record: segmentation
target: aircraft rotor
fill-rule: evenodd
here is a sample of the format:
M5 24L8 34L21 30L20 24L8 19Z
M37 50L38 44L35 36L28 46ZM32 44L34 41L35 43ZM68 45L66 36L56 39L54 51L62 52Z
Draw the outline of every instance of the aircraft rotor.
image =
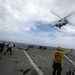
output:
M62 19L60 16L55 13L56 12L50 11L59 18Z
M75 14L75 11L66 16L63 18L67 18L74 14Z

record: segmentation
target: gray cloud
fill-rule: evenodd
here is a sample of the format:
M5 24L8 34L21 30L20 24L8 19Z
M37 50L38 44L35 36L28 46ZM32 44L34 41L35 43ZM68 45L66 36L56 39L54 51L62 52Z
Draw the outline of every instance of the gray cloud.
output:
M59 18L55 16L55 15L50 12L51 10L58 14L61 17L63 17L67 15L73 11L75 11L75 1L73 0L46 0L48 1L44 0L1 0L0 3L0 32L3 32L1 33L0 34L1 34L5 32L6 33L7 31L7 35L13 34L11 35L13 36L9 38L11 38L10 41L14 35L14 38L16 38L15 34L19 35L20 34L25 35L25 33L28 37L28 35L33 35L34 37L37 44L38 42L36 40L37 40L43 44L43 40L45 42L44 45L49 45L49 44L53 46L62 45L64 47L74 47L73 42L75 45L74 39L75 37L70 35L73 34L74 36L75 32L75 26L73 26L67 25L63 27L59 30L59 29L49 32L40 32L42 31L37 32L38 34L37 36L36 33L32 32L31 31L33 27L34 30L37 30L37 26L34 24L33 23L33 22L40 21L50 22L57 21ZM75 17L73 14L73 16L68 18L68 20L74 24L75 24ZM53 38L51 37L52 33L54 37L55 35L55 38ZM1 35L1 38L4 37L5 33L4 35ZM67 41L68 41L67 45L66 43L65 41ZM67 36L63 36L67 34L68 34ZM62 40L66 40L64 41L63 43ZM24 36L23 40L25 38ZM29 33L31 32L31 34Z

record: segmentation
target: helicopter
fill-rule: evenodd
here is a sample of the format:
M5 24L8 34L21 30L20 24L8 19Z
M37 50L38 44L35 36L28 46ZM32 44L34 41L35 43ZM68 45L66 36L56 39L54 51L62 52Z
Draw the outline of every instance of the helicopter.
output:
M72 24L66 19L69 17L75 13L75 12L73 12L66 16L62 18L55 13L56 12L50 11L59 18L61 19L59 20L52 26L50 27L56 27L54 26L61 28L61 27L66 25L67 24Z

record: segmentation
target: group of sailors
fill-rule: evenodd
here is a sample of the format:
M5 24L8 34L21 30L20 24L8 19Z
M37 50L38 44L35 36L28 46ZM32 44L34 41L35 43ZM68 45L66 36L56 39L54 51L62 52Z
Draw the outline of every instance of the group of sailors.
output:
M6 52L3 54L6 55L6 53L10 51L10 55L12 55L12 51L13 43L9 43L6 45L5 44L5 42L0 42L0 54L2 55L4 48L6 46Z
M53 66L52 64L53 68L53 74L51 75L61 75L62 67L61 62L62 64L62 59L63 55L70 53L73 49L73 48L63 52L61 46L58 46L56 50L53 55ZM15 45L12 43L8 43L6 46L5 43L4 42L0 42L0 53L2 53L4 49L5 45L6 47L6 52L5 50L4 57L8 51L9 53L10 51L10 55L12 55L12 47ZM72 73L71 71L66 73L66 75L75 75L75 69Z

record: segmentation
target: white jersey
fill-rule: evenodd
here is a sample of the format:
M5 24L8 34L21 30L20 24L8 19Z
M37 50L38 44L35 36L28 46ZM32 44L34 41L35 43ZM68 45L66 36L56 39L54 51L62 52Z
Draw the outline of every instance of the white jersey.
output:
M8 47L11 47L12 49L13 45L11 42Z

